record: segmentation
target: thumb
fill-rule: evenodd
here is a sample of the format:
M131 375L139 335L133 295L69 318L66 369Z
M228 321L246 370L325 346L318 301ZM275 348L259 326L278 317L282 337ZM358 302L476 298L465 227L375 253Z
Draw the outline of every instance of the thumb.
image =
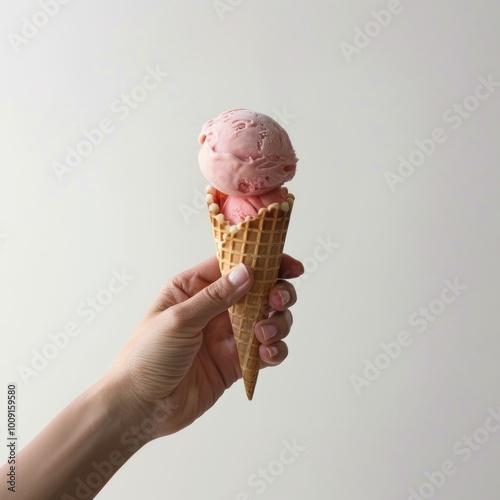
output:
M185 329L198 331L204 328L210 320L225 311L245 295L250 289L253 283L253 274L252 269L243 264L239 264L228 273L205 288L188 300L174 306L176 315L180 319Z

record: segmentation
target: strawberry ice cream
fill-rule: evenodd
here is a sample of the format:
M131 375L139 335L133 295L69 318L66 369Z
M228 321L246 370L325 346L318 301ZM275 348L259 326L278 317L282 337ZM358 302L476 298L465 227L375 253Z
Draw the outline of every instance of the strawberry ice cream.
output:
M221 212L231 224L237 224L249 216L256 216L260 208L266 208L270 205L286 201L288 194L287 189L282 187L284 183L292 179L296 171L297 158L287 133L278 123L268 116L244 109L234 109L223 113L203 126L199 139L201 147L199 154L199 162L202 172L213 187L225 195Z

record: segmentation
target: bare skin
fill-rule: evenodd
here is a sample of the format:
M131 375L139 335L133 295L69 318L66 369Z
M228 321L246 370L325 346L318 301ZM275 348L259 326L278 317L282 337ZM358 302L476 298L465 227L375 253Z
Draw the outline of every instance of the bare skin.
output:
M167 282L143 320L106 374L71 403L46 426L18 455L16 498L26 500L94 498L122 465L149 441L174 433L189 425L215 404L227 388L241 377L236 348L227 309L249 291L253 281L252 271L244 266L240 266L221 278L216 258L211 258ZM288 351L283 339L288 335L292 324L292 316L289 309L296 301L295 289L290 283L280 280L270 292L269 299L273 312L269 318L257 324L255 331L260 343L261 367L278 365L286 358ZM279 275L289 278L299 277L304 271L302 263L285 254ZM13 497L4 484L0 490L0 499ZM5 478L9 469L7 464L0 469L0 476Z

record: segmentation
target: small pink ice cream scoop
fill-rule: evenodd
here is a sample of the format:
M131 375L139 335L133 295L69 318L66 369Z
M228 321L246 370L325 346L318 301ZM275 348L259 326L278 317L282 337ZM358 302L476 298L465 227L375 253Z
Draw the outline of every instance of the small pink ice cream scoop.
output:
M200 167L207 180L219 191L229 196L220 210L231 224L236 224L249 216L256 216L260 208L264 208L274 203L286 201L288 191L280 186L294 177L298 160L287 133L275 120L264 114L244 109L234 109L223 113L216 118L205 123L199 138L200 145L199 160Z

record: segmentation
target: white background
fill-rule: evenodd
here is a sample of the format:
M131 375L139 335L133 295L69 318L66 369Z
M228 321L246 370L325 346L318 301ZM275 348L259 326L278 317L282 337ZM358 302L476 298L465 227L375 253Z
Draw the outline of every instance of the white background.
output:
M262 372L253 402L247 402L241 382L235 384L212 410L184 432L150 444L130 460L98 497L104 499L166 498L215 500L272 499L405 500L426 481L425 472L435 471L448 459L457 470L439 490L422 489L423 494L440 500L499 499L500 432L481 433L489 411L500 408L499 321L500 87L461 123L444 119L447 110L473 95L481 77L500 81L498 0L405 0L385 28L369 23L370 43L346 56L346 44L362 43L360 31L388 2L249 0L229 2L217 12L211 0L71 1L26 43L11 42L40 7L32 0L4 4L0 21L0 225L1 381L18 383L20 445L24 445L63 407L104 373L132 332L164 281L214 253L208 218L198 198L206 183L197 167L197 137L203 122L232 107L247 107L276 117L287 129L300 159L297 176L288 186L297 198L286 251L306 262L308 271L298 285L300 300L295 308L289 358L280 368ZM24 382L17 371L48 343L48 336L75 320L83 332L36 376ZM105 117L116 127L93 152L59 182L52 167ZM136 278L88 325L76 312L79 304L105 287L113 270L125 269ZM446 140L392 191L383 173L397 173L399 155L406 157L438 127L446 132ZM356 392L352 376L364 377L365 359L372 360L403 330L414 340L381 374ZM158 66L169 76L124 119L111 105L141 82L149 67ZM467 287L421 334L408 318L440 296L446 279ZM297 459L278 474L262 493L247 480L279 458L285 440L305 448ZM484 442L468 461L453 451L457 442L474 433ZM324 261L313 259L321 239L341 245Z

